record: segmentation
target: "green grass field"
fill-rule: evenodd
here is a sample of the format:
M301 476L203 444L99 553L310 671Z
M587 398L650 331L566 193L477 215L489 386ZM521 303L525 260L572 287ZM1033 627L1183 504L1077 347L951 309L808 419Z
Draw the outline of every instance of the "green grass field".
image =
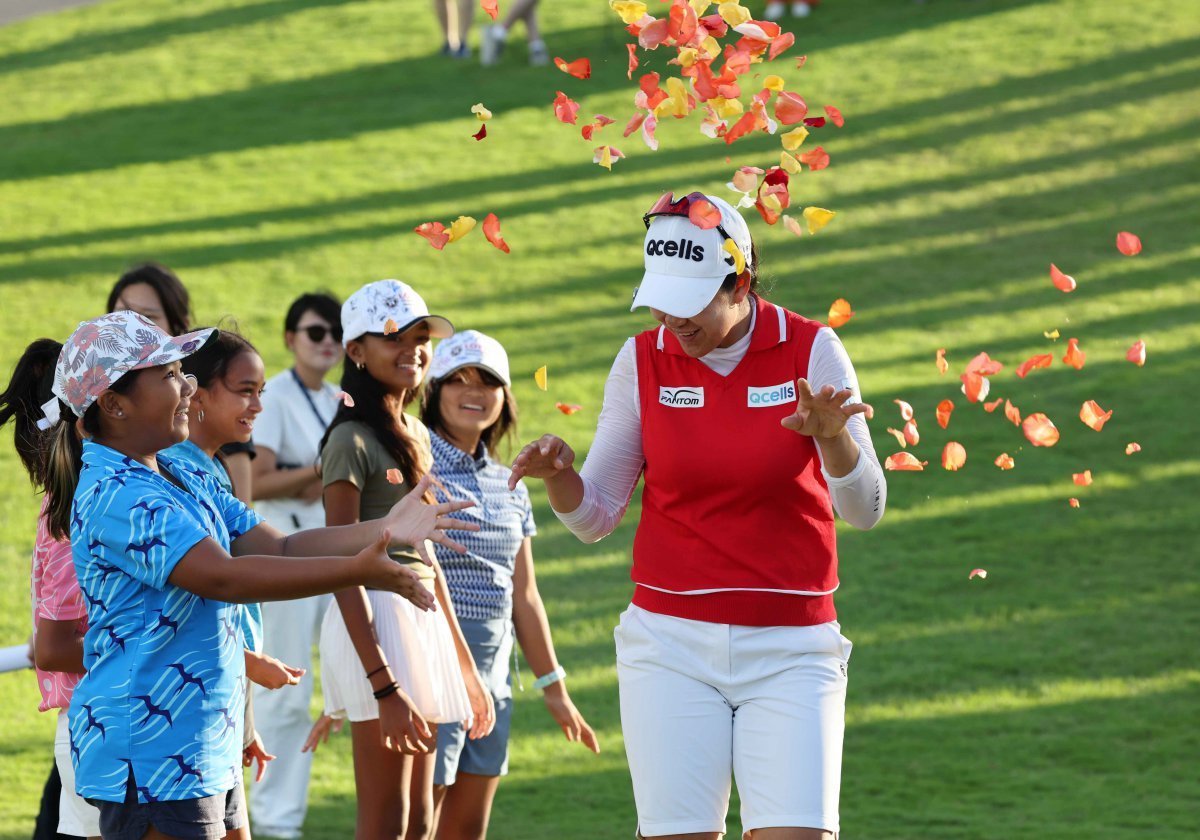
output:
M793 201L839 211L830 227L810 239L751 220L778 303L820 319L836 296L849 298L858 314L840 331L862 379L881 458L896 449L885 427L899 425L894 397L918 409L926 473L890 473L889 513L873 532L841 531L840 621L854 643L842 803L845 838L1195 837L1200 694L1196 409L1200 268L1200 19L1186 0L1153 0L1121 6L1098 0L829 0L797 28L798 45L776 64L810 103L839 105L847 126L818 132L833 165L793 181ZM520 30L498 68L440 60L433 17L423 0L111 0L0 29L0 289L5 324L0 365L7 372L26 343L98 313L110 284L128 263L152 257L176 268L192 290L202 323L234 315L275 371L285 361L278 325L292 295L321 286L344 295L369 280L396 276L417 286L435 311L499 337L510 349L526 437L552 430L587 449L608 367L622 340L651 322L625 310L640 273L641 211L665 189L722 191L736 164L774 164L778 140L761 136L727 147L698 135L695 120L660 126L660 152L618 135L632 108L621 25L602 0L542 4L551 55L591 57L595 76L585 82L527 64ZM635 827L618 717L611 630L630 593L628 561L636 510L608 541L584 547L558 525L535 486L541 535L535 542L539 574L574 697L604 739L599 758L565 743L530 689L519 697L510 775L501 786L492 824L494 838L624 838ZM27 673L0 675L0 839L27 837L49 758L53 720L36 712L36 687ZM28 561L37 506L4 433L0 464L0 645L18 644L29 632ZM1063 440L1035 451L1000 413L987 415L958 395L956 373L980 349L1006 363L991 392L1056 419ZM318 755L306 837L350 837L355 806L347 736ZM599 136L628 154L609 174L591 163L591 147L549 111L556 88L619 121ZM438 253L410 231L417 223L491 212L499 215L512 255L493 250L478 232ZM939 469L941 445L952 437L967 446L969 463L957 474ZM1116 412L1099 435L1075 419L1086 398ZM1034 352L1055 352L1056 366L1019 381L1013 369ZM1117 230L1140 233L1146 251L1128 259L1113 248ZM1046 278L1050 261L1079 279L1079 290L1064 296ZM1057 363L1072 335L1089 354L1082 372ZM472 141L476 101L495 111L485 142ZM937 428L932 409L944 397L958 398L949 432ZM1124 350L1139 337L1150 347L1144 369L1124 362ZM940 378L932 362L935 348L947 347L953 373ZM538 392L530 374L548 364L550 393ZM554 410L556 399L585 405L573 418ZM1003 473L990 462L1005 450L1018 465ZM1088 467L1096 483L1076 488L1070 475ZM966 580L971 567L987 568L988 580ZM661 52L644 66L666 71Z

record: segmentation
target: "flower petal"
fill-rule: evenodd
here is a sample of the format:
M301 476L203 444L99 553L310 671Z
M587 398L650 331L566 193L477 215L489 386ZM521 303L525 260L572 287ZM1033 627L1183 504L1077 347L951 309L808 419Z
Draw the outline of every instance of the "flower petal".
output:
M473 230L477 223L473 217L467 216L459 216L451 225L448 232L449 236L448 241L452 243L460 239L472 230Z
M956 471L960 469L965 465L967 458L967 454L965 448L960 444L954 441L950 441L945 444L942 455L942 462L943 468L949 471Z
M788 215L783 215L783 223L786 228L796 236L802 236L803 230L799 223L792 217Z
M1033 356L1021 364L1016 370L1016 375L1020 378L1025 378L1030 371L1041 368L1049 368L1054 360L1052 354L1039 354Z
M548 379L547 366L543 365L536 370L534 374L535 383L540 390L546 391Z
M721 223L721 215L719 209L709 201L701 199L690 203L688 217L693 224L701 229L707 230L715 228Z
M1065 293L1074 291L1077 285L1075 280L1071 275L1066 275L1053 264L1050 265L1050 277L1055 287Z
M810 234L814 234L830 222L837 213L820 207L810 206L803 209L803 216L807 223L808 229Z
M1134 256L1141 252L1142 248L1142 244L1140 238L1134 234L1125 231L1117 233L1116 244L1118 250L1125 256Z
M636 23L647 16L647 7L645 3L638 0L611 0L610 6L621 18L626 25Z
M389 484L398 485L403 484L403 478L400 470L396 468L391 468L386 471L386 478Z
M1022 426L1023 422L1018 407L1014 405L1007 399L1005 401L1005 417L1016 426Z
M837 127L843 127L844 123L844 118L840 110L833 106L825 105L824 109L830 120Z
M485 122L493 116L492 112L484 106L482 102L481 102L471 106L471 112L476 115L480 122Z
M945 356L946 352L946 348L940 348L936 350L935 359L935 364L940 375L945 375L947 372L949 367Z
M638 44L634 43L627 44L628 54L627 78L632 80L632 74L637 68L639 63L637 55Z
M1072 475L1072 479L1075 484L1079 486L1088 486L1092 484L1093 480L1091 470L1086 470L1081 473L1076 473Z
M808 111L806 102L797 94L786 91L780 91L777 96L774 111L775 116L783 125L791 125L802 122Z
M1060 435L1052 421L1043 413L1034 413L1026 417L1022 423L1022 429L1027 439L1035 446L1051 447L1058 442Z
M1007 453L1003 453L995 459L995 465L1002 470L1010 470L1014 468L1015 463L1012 457Z
M947 429L954 407L954 403L948 399L941 400L936 408L936 416L939 426L943 429Z
M904 449L907 447L907 441L903 432L894 428L889 427L885 430L894 437L901 448Z
M486 124L481 124L479 130L471 136L479 142L487 136L487 129Z
M899 399L894 399L893 402L898 405L901 417L906 422L914 419L914 411L910 403Z
M1050 331L1044 331L1043 334L1045 338L1055 341L1060 337L1060 333L1057 328Z
M830 160L829 155L824 151L822 147L818 146L812 150L799 155L798 159L809 166L811 171L816 171L828 167Z
M904 425L902 433L907 444L915 446L919 444L920 437L917 425L915 419L911 419Z
M1137 340L1131 345L1126 354L1126 359L1131 362L1140 367L1144 366L1146 359L1146 343L1142 340Z
M449 235L445 230L444 225L440 222L426 222L414 228L414 232L427 239L431 246L438 250L442 250L449 240Z
M489 213L485 218L482 225L483 233L488 242L505 253L510 253L510 248L501 236L500 227L500 222L494 213Z
M838 298L831 306L828 313L828 325L833 328L839 328L849 321L855 313L852 311L850 303L842 298Z
M1000 403L1005 401L1004 398L998 398L993 401L983 403L983 406L986 412L993 413L999 405Z
M1073 497L1068 499L1068 503L1070 507L1078 509L1080 506L1079 500Z
M1107 421L1111 418L1114 411L1110 410L1106 412L1093 400L1089 400L1082 404L1080 412L1080 419L1083 423L1097 432L1101 431Z
M577 115L580 105L561 91L556 91L556 96L553 105L555 115L558 120L564 123L574 125L577 121Z
M920 461L910 453L906 452L901 452L889 456L885 461L884 468L888 470L901 471L922 471L928 461Z
M391 318L387 318L385 322L383 333L386 335L397 333L400 331L399 326L395 320Z
M351 395L344 391L339 391L336 396L347 408L351 408L355 407L355 402Z
M590 60L585 57L568 62L559 57L554 57L554 65L563 72L580 79L588 79L591 75L591 69Z
M556 408L562 413L569 416L581 410L582 406L577 404L568 404L560 402L556 402Z
M1141 451L1141 445L1135 442L1131 442L1126 446L1125 451L1126 456L1131 455Z
M986 579L988 574L986 570L981 568L977 568L971 570L968 577L969 580L978 577L981 579Z
M802 126L799 126L781 135L781 141L784 149L788 151L794 151L800 147L809 134L808 129Z
M1083 369L1087 355L1078 347L1078 339L1071 337L1068 341L1068 349L1062 360L1066 364L1078 369Z

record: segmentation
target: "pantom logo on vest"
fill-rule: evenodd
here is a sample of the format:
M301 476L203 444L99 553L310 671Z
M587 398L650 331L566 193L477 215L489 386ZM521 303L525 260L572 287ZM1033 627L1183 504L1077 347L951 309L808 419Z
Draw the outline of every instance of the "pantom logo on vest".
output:
M757 387L747 387L747 407L772 407L796 401L796 390L794 382L788 381L775 386Z
M681 259L702 262L704 258L704 248L689 239L671 240L652 239L647 241L645 246L646 254L652 256L658 256L677 257Z
M690 386L666 387L660 386L659 403L668 407L699 408L704 406L704 389L700 386Z

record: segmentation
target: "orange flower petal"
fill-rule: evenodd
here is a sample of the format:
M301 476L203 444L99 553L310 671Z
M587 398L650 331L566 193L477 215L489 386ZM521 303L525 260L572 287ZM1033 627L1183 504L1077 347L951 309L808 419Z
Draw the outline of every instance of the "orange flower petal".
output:
M1077 285L1075 280L1072 276L1065 274L1053 264L1050 265L1050 277L1055 287L1065 293L1074 291Z
M771 42L768 53L768 61L773 60L780 54L795 44L795 37L793 33L789 32L784 32L774 38Z
M1146 346L1144 340L1136 340L1126 353L1126 359L1131 362L1140 367L1144 366L1146 359Z
M807 59L807 55L803 55L796 59L796 68L798 69L803 67L806 63Z
M1004 398L998 398L991 402L985 402L983 405L984 409L989 413L994 412L1001 402L1004 402Z
M1016 375L1021 378L1026 377L1029 372L1035 369L1050 367L1053 361L1053 356L1050 354L1039 354L1033 356L1020 365L1016 370Z
M709 201L702 199L690 203L688 214L689 220L699 228L706 230L715 228L720 225L721 217L719 209Z
M1142 248L1142 244L1140 238L1134 234L1127 232L1118 232L1116 239L1116 245L1118 250L1125 256L1134 256L1141 252Z
M1079 486L1088 486L1092 484L1093 480L1091 470L1085 470L1085 472L1073 474L1072 477L1074 483Z
M797 156L800 161L810 167L810 171L816 171L828 167L830 160L829 155L819 146L808 152L804 153Z
M937 405L936 412L937 421L941 428L946 429L948 425L951 415L954 409L954 403L948 399L944 399Z
M967 363L966 370L967 373L975 373L985 377L997 374L1003 368L1003 364L993 359L985 352L980 352Z
M831 122L837 127L843 127L844 123L844 118L840 110L833 106L825 105L824 109Z
M580 105L561 91L556 91L556 96L553 105L555 115L558 120L564 123L574 125L577 121L577 116Z
M954 441L950 441L945 444L942 455L942 462L943 468L949 471L956 471L966 464L967 454L965 448L960 444Z
M892 400L898 405L902 419L906 421L912 421L914 418L914 412L912 406L906 401L898 399Z
M484 12L488 14L493 21L496 21L498 17L498 0L481 0L481 7Z
M1089 400L1082 404L1080 415L1080 420L1086 425L1098 432L1101 431L1106 422L1111 418L1114 411L1110 410L1106 412L1093 400Z
M1052 421L1044 413L1034 413L1026 417L1022 423L1022 429L1027 439L1035 446L1042 446L1049 447L1054 445L1058 442L1060 435Z
M945 357L946 352L946 348L941 348L936 351L935 358L935 362L938 372L943 375L947 373L949 367Z
M855 313L851 309L850 303L846 299L839 298L831 305L828 315L828 325L836 329L842 326L850 320Z
M890 456L885 460L884 466L886 470L903 471L922 471L924 467L928 462L919 461L916 457L909 453L905 452L901 452Z
M395 485L403 484L403 478L400 470L396 468L391 468L386 471L386 478L389 483Z
M638 45L635 43L630 43L626 45L628 50L628 59L627 78L631 80L632 78L632 74L638 66L639 62L637 56Z
M399 332L399 326L391 317L385 320L384 331L384 335L390 335Z
M449 234L441 222L426 222L414 228L414 232L427 239L431 246L438 250L442 250L449 240Z
M802 97L797 94L786 91L780 91L776 99L774 112L776 118L784 125L791 125L802 122L808 111L807 105Z
M561 58L555 56L554 61L555 66L563 72L580 79L588 79L591 75L591 69L590 60L586 57L567 62Z
M1015 426L1022 426L1022 419L1018 408L1009 401L1005 399L1005 415Z
M988 574L986 570L981 568L975 568L970 571L968 578L969 580L977 577L981 579L986 579Z
M556 402L556 408L562 413L569 416L581 410L582 406L575 404L568 404L560 402Z
M510 248L501 236L500 227L500 222L494 213L489 213L485 218L482 225L483 232L487 241L497 248L505 253L510 253Z
M793 218L791 216L785 215L783 218L783 222L785 227L796 236L802 236L803 230L799 223Z
M1014 468L1015 463L1012 457L1007 453L1003 453L995 459L995 465L1002 470L1010 470Z
M904 450L907 446L907 442L902 431L890 427L885 430L896 439L899 446Z
M1066 364L1078 369L1083 369L1087 355L1080 349L1076 338L1070 338L1068 342L1068 349L1062 360Z
M985 398L990 388L990 381L984 376L978 373L968 371L960 376L963 383L963 392L966 396L969 402L976 403Z
M1068 499L1068 504L1073 508L1079 508L1080 506L1079 500L1073 497Z
M1125 455L1131 455L1137 452L1141 452L1141 446L1135 442L1131 442L1126 446L1125 451Z
M355 402L351 395L343 391L338 391L337 397L347 408L351 408L355 407Z
M909 420L903 428L903 436L908 444L914 446L918 445L920 438L918 428L915 420Z

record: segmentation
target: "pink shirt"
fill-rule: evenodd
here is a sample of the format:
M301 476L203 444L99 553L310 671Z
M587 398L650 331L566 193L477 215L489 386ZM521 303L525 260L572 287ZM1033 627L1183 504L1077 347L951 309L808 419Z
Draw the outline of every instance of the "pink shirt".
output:
M39 619L59 621L78 620L78 633L82 636L87 626L86 605L77 579L72 559L72 549L69 540L55 540L50 533L46 513L46 503L44 502L38 519L36 538L32 561L32 599L34 634ZM42 697L39 711L68 708L74 688L83 675L35 670Z

